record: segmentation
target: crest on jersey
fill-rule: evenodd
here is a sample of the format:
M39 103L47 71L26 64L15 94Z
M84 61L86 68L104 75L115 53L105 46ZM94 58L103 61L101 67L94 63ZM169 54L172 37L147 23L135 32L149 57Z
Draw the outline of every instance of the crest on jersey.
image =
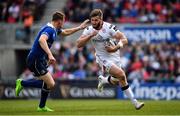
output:
M101 35L97 34L93 39L94 42L104 42L106 40L103 40L103 37Z

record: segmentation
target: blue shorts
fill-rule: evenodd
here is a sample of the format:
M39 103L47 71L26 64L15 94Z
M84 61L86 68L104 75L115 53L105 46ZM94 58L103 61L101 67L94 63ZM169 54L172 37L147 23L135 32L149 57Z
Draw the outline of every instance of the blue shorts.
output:
M44 59L38 59L40 58L33 59L28 57L27 60L27 66L31 72L32 72L34 76L39 77L44 75L48 72L47 67L48 69L48 64L46 60Z

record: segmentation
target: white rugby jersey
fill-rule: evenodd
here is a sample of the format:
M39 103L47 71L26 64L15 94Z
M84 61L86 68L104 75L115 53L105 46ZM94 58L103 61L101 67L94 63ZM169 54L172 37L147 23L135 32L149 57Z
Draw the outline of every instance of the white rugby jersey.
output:
M103 22L103 26L102 26L101 30L99 30L98 34L92 38L91 39L92 45L94 46L96 53L96 55L107 57L120 57L120 53L118 49L116 52L112 53L107 52L105 48L105 46L109 45L110 44L116 45L115 44L117 43L116 39L113 39L112 36L114 36L119 30L116 29L116 26L106 22ZM81 34L84 35L88 35L92 33L94 33L92 32L96 30L91 26L87 26L89 27L85 28L83 33Z

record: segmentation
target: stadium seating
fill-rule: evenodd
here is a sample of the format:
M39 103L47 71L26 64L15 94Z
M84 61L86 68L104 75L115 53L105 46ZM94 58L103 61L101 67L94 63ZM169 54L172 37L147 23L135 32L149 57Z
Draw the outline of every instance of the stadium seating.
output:
M67 17L67 20L69 20L73 22L80 22L85 19L88 18L88 15L91 10L95 8L99 8L103 10L104 14L104 17L105 21L111 22L126 23L171 23L180 22L180 5L178 0L86 0L88 1L82 0L67 0L67 3L65 7L64 6L64 11Z
M33 39L41 25L43 25L45 20L49 18L50 13L57 9L53 7L57 1L50 0L51 1L47 2L48 0L24 0L27 2L23 2L23 0L9 0L8 2L5 0L1 0L0 5L0 18L1 26L0 35L1 33L0 41L0 55L2 55L4 49L8 47L13 50L8 52L13 56L11 57L7 55L3 57L4 60L1 59L0 66L7 67L4 69L0 69L1 75L3 79L5 75L6 76L12 75L19 76L23 71L25 66L19 67L17 59L13 60L9 58L13 58L17 57L21 60L26 57L18 56L14 56L19 54L16 52L20 49L21 50L29 50L32 43ZM137 23L142 26L150 26L146 24L156 23L160 23L164 26L169 23L179 23L180 19L179 17L180 7L177 0L158 0L154 1L150 0L117 0L115 4L113 0L67 0L66 2L62 1L65 5L61 7L66 15L66 20L65 27L72 27L76 25L76 22L80 22L87 18L90 11L94 8L99 8L103 9L104 13L104 19L117 25L124 23L130 23L132 24ZM122 52L122 59L123 65L129 80L133 80L133 77L138 77L136 78L142 81L174 81L178 80L180 73L180 64L179 60L180 56L180 52L179 43L166 43L151 44L141 44L143 43L129 44ZM56 79L61 78L70 78L68 79L77 78L93 78L97 77L99 73L99 69L95 61L94 53L92 46L89 45L82 49L78 49L75 45L75 41L79 36L81 32L68 37L63 41L60 36L60 43L55 41L55 46L53 46L53 52L57 60L57 64L50 67L52 73ZM31 38L31 42L18 44L22 40L24 41L27 37L23 29L22 22L27 14L30 9L33 14L35 21L39 21L39 23L32 26ZM17 15L11 17L12 11L14 12L11 7L15 8L16 13L12 13ZM12 66L4 64L5 60L14 65ZM13 70L10 74L6 69ZM58 3L56 7L58 7L61 3ZM9 25L5 23L16 23L14 24L9 24ZM44 10L46 11L44 16L43 14ZM16 22L21 22L21 25L20 25ZM146 3L145 7L141 6ZM10 35L8 30L10 30L11 34ZM41 3L37 5L36 2ZM147 23L144 25L141 24Z

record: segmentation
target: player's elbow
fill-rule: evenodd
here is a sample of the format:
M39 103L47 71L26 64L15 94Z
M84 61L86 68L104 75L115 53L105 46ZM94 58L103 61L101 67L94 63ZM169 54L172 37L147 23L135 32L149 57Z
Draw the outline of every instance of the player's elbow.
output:
M61 33L62 36L66 36L69 35L65 32Z
M129 44L128 43L128 39L126 37L125 41L125 45Z
M63 30L61 34L63 36L67 36L71 34L68 30Z

